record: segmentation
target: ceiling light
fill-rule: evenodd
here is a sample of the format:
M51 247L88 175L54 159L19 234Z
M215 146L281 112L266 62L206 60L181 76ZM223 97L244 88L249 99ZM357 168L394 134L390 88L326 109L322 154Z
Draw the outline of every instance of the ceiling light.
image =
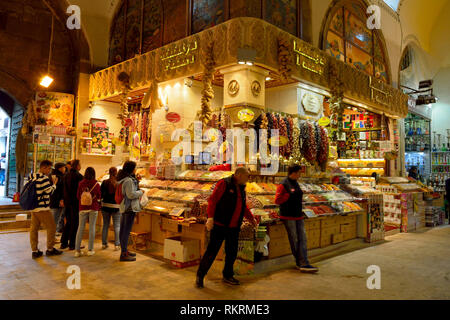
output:
M266 80L267 81L271 81L273 79L270 77L266 77L265 81Z
M245 64L245 61L239 61L238 64L243 65Z
M247 61L246 64L250 66L253 66L253 62Z
M43 77L40 82L40 85L46 88L48 88L54 80L53 78L52 78L48 75L47 75Z
M133 98L129 97L126 99L130 100Z

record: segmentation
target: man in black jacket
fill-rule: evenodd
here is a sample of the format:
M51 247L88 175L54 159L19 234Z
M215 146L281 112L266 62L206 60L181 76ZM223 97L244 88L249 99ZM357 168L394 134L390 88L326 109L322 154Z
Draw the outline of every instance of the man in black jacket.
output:
M206 251L202 258L197 274L196 285L199 288L203 288L203 280L213 263L222 245L225 240L225 264L223 272L223 281L232 285L238 285L241 283L234 277L233 266L237 257L238 249L238 243L240 230L244 217L251 221L255 226L257 223L246 204L246 198L245 187L249 177L249 173L246 169L241 167L236 170L234 175L228 178L220 180L216 185L214 190L208 201L208 219L206 225L207 230L211 231L210 236L210 240Z
M311 266L308 260L307 253L307 242L304 224L304 215L302 209L303 193L297 181L299 179L301 167L298 165L293 165L288 168L288 177L284 179L278 187L276 192L275 203L280 205L280 219L284 222L286 230L287 231L292 253L296 261L297 268L302 272L317 272L318 268Z
M64 203L66 210L65 212L66 216L66 222L61 239L61 249L65 249L69 247L69 250L75 250L75 243L76 235L78 227L79 219L79 202L77 196L77 192L78 186L83 177L79 172L81 169L80 160L73 160L71 166L71 171L64 176Z
M50 198L50 208L53 214L56 226L56 236L61 235L64 225L64 219L62 216L64 209L63 196L64 198L64 183L63 178L65 173L66 167L64 163L56 163L54 171L53 169L52 175L57 177L56 189L53 193Z

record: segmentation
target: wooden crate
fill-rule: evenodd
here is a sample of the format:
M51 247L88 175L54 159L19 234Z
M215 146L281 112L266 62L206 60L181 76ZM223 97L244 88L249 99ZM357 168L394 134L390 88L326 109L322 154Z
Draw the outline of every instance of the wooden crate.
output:
M275 224L277 225L272 225L268 226L268 232L270 239L288 238L287 233L285 227L283 224Z
M337 217L327 217L322 220L321 221L321 229L332 227L336 226L338 222L337 221Z
M321 221L317 219L305 219L304 223L305 227L305 230L318 229L320 229L321 223Z
M291 254L291 250L288 238L286 237L271 239L269 243L269 259L275 258L288 255Z
M335 244L340 243L344 241L344 234L342 233L336 233L338 234L333 234L332 237L332 244Z

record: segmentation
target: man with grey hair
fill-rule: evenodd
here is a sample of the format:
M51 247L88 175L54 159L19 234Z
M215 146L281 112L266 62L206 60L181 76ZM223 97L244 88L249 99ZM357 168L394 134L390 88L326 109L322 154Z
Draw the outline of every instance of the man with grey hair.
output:
M246 204L246 198L245 187L249 177L249 171L245 168L239 167L232 176L221 180L217 183L211 196L208 201L208 219L206 223L207 230L210 231L210 240L206 251L202 258L197 274L196 285L199 288L203 288L203 280L214 261L222 245L225 240L225 265L223 271L223 282L233 285L238 285L241 283L234 277L233 266L237 257L239 236L240 230L244 217L251 221L256 227L257 223Z

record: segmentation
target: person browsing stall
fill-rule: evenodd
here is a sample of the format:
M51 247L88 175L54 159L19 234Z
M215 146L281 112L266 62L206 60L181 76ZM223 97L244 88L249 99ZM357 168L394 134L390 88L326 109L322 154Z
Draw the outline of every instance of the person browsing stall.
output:
M206 275L214 261L222 245L225 240L225 265L223 271L223 282L233 285L238 285L241 283L234 277L233 266L237 257L239 236L240 230L244 217L251 221L254 225L258 224L246 204L246 198L245 187L249 177L249 173L246 169L241 167L236 170L234 174L230 177L220 180L216 185L213 192L208 201L208 218L206 224L207 231L211 231L209 244L199 266L197 274L196 285L199 288L203 288L203 282Z
M298 165L293 165L288 168L288 175L277 188L275 200L275 203L280 206L280 218L284 223L288 236L292 253L296 261L296 267L302 272L317 272L318 268L310 265L307 255L307 239L304 224L304 215L302 209L303 193L297 181L299 179L301 167Z

